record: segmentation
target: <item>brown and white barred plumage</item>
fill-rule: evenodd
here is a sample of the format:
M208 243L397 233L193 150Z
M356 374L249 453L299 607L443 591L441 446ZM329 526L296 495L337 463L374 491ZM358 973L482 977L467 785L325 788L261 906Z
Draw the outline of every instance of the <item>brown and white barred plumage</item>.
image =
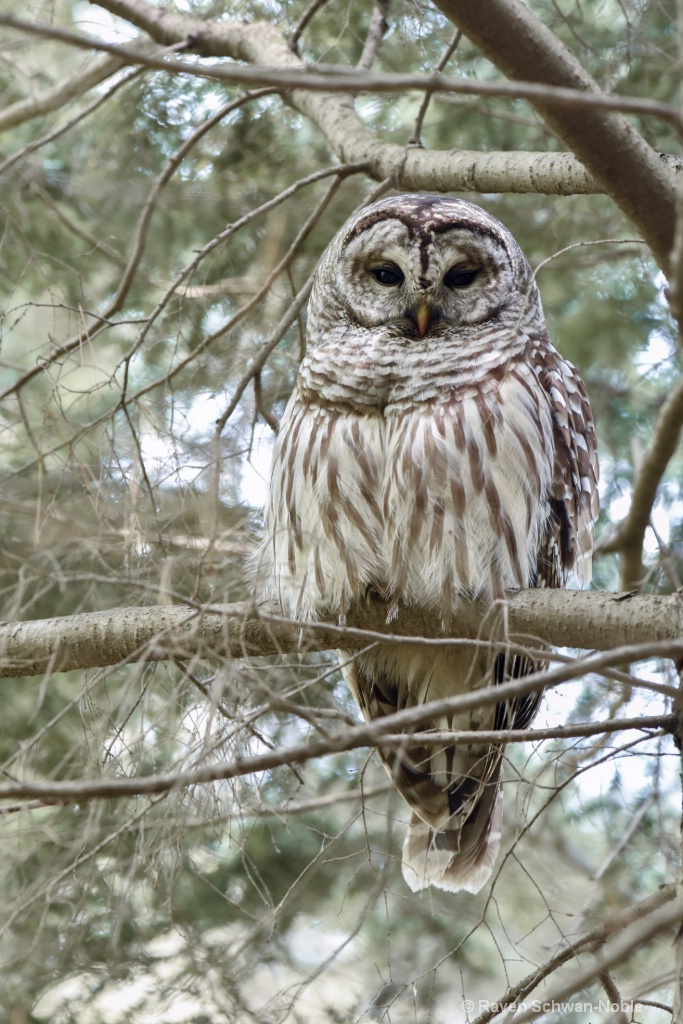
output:
M493 601L509 589L565 585L569 572L590 559L593 521L597 510L595 431L583 385L574 369L550 344L531 267L503 224L472 203L439 196L404 195L377 202L353 216L333 240L320 261L308 312L308 348L276 442L266 523L267 535L252 561L258 598L278 600L287 614L304 620L331 611L342 619L348 605L373 590L397 603L440 610L446 620L463 594ZM404 750L380 750L383 762L413 813L403 852L403 873L413 890L432 884L448 889L478 891L490 876L499 845L502 819L501 745L422 746L407 739ZM493 685L534 670L532 661L472 650L431 651L380 646L344 666L345 677L368 721L408 706ZM539 698L527 698L514 705L491 706L433 721L436 730L526 727L535 714Z

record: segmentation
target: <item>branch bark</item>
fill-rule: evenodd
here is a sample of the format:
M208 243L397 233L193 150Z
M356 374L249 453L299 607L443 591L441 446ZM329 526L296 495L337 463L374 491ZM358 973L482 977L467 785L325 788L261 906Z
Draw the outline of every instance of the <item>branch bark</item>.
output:
M444 642L440 616L404 607L391 627L386 626L387 606L379 601L349 611L345 628L330 623L304 625L282 618L275 607L256 608L247 602L214 608L163 605L143 608L122 608L43 620L0 624L0 677L23 677L112 665L133 661L163 661L175 658L226 656L236 658L345 648L352 651L386 638L400 642L415 637ZM610 651L627 644L665 644L659 655L667 656L667 643L680 654L683 631L683 596L627 595L593 592L530 590L508 595L507 599L487 610L475 602L464 602L451 623L449 637L471 641L528 642Z

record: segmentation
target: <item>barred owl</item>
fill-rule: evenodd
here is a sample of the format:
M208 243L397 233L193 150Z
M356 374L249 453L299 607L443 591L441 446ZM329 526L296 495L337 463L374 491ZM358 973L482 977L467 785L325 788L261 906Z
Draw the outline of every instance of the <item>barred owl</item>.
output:
M331 612L343 621L347 607L374 592L391 601L394 609L404 605L440 611L445 622L464 596L490 602L517 588L565 586L569 572L590 561L593 522L597 511L597 464L594 428L584 387L574 368L550 344L531 268L510 233L499 221L472 203L440 196L400 195L370 205L349 219L321 258L309 303L307 350L275 444L265 537L251 564L259 599L276 599L288 615L304 620ZM489 878L500 843L502 815L502 745L472 743L431 745L407 739L404 748L379 750L385 766L412 813L403 851L403 875L414 891L432 884L444 889L478 891ZM403 708L497 684L535 671L534 660L483 649L428 649L379 646L354 658L340 651L344 676L368 721ZM538 695L435 719L430 728L440 731L527 727L538 708Z

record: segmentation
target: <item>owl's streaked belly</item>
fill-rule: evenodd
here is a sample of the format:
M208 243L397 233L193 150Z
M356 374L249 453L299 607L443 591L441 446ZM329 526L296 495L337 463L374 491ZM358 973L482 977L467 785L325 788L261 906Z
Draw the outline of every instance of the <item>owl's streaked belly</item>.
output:
M553 469L552 430L549 406L518 376L510 374L495 391L406 410L390 407L383 413L364 414L303 403L295 393L286 411L277 444L267 521L267 539L253 556L258 597L278 599L288 614L302 618L319 615L325 608L342 610L372 587L392 598L449 611L463 593L490 598L509 588L528 586L535 570L540 530L548 515L547 497Z

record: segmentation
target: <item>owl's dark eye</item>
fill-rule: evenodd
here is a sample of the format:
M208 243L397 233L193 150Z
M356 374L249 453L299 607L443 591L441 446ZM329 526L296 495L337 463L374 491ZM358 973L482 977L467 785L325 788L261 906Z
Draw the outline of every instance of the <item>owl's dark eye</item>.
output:
M479 273L479 270L464 270L457 267L452 267L446 274L444 278L444 282L447 287L459 289L468 287L475 280Z
M404 275L398 267L376 267L370 271L378 283L385 286L393 286L400 285L404 279Z

